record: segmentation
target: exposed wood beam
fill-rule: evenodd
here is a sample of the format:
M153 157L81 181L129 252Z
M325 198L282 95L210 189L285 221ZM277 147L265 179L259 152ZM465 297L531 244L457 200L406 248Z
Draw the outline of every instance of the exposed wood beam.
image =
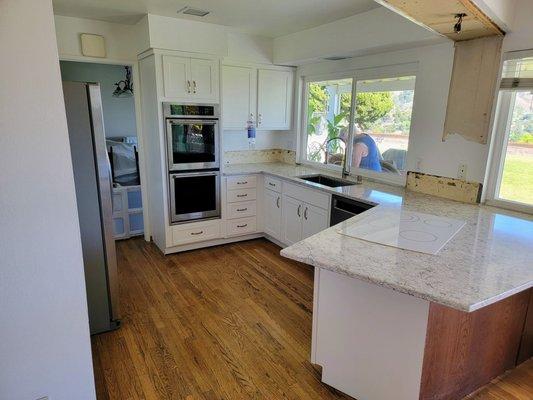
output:
M441 35L445 36L455 41L460 41L489 36L502 36L506 33L493 21L471 0L375 0L388 8L404 16L414 22ZM461 32L458 34L454 32L454 25L456 22L455 14L465 13L466 15L463 20Z

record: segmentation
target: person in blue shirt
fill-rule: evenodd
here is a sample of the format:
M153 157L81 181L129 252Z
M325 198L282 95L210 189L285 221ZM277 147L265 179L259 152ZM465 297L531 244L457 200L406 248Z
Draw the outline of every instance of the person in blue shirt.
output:
M376 143L372 137L365 133L356 133L353 140L353 144L352 167L356 167L372 170L378 172L382 172L382 168L381 168L379 151Z

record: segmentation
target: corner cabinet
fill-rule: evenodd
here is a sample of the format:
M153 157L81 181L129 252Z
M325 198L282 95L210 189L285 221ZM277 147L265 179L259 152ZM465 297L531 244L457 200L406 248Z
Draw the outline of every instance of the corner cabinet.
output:
M163 89L164 97L170 99L183 101L206 102L218 102L219 96L219 59L186 57L170 55L162 55L163 79Z
M250 66L234 65L223 65L222 70L222 93L223 113L223 129L244 129L249 118L256 122L257 130L290 130L292 126L292 110L293 104L294 70L285 67L271 68L258 68Z

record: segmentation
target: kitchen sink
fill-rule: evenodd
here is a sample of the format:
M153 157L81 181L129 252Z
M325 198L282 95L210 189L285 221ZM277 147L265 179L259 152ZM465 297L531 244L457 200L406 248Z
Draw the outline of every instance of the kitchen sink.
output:
M315 174L317 175L312 175L298 176L298 178L306 181L315 183L330 187L340 187L356 185L356 182L350 181L343 179L335 178L319 174Z

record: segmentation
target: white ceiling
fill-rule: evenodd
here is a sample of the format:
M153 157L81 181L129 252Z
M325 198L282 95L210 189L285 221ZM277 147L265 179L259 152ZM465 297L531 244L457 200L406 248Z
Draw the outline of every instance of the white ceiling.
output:
M177 0L53 0L54 12L59 15L87 18L119 23L134 24L146 13L179 18L183 18L229 26L247 33L271 37L276 37L303 30L357 14L376 8L380 6L372 0L189 0L185 1ZM189 6L209 11L211 13L203 18L178 14L176 10Z

